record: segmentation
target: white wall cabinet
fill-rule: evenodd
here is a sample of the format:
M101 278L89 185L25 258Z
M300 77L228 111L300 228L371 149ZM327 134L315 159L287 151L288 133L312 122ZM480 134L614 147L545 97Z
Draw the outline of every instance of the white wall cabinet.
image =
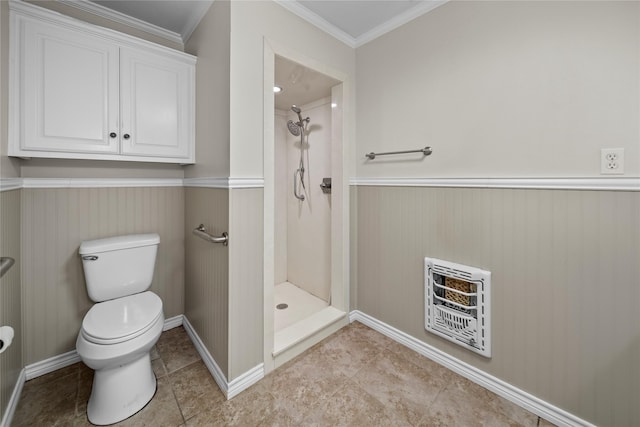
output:
M193 163L195 159L195 57L109 30L82 23L60 15L28 6L27 15L12 9L11 24L11 106L9 152L10 156L143 161L148 162Z

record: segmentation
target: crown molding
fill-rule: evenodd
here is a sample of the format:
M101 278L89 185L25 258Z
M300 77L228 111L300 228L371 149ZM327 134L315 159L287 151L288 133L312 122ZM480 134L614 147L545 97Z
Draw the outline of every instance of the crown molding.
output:
M357 48L373 40L442 5L450 0L421 0L417 5L359 36L354 37L332 24L320 16L303 6L295 0L274 0L276 3L332 36L352 48Z
M108 8L88 0L55 0L61 3L112 21L120 23L166 40L179 45L184 49L184 41L183 36L179 34L122 13ZM191 30L192 33L199 21L195 25Z
M640 191L640 177L592 178L403 178L391 177L385 178L355 177L350 179L350 186L381 186L404 187L439 187L462 188L505 188L514 189L587 190L610 191Z
M429 0L419 2L417 5L374 28L359 36L355 40L355 48L359 47L395 29L426 13L427 13L448 2L450 0Z
M337 39L352 48L355 48L357 43L356 39L350 35L324 19L315 13L293 0L274 0L274 2L301 18Z
M186 23L182 29L181 34L182 41L183 45L188 41L192 34L195 30L200 22L206 14L213 3L214 0L199 0L198 2L194 2L194 6L198 8L197 13L192 14L190 20Z

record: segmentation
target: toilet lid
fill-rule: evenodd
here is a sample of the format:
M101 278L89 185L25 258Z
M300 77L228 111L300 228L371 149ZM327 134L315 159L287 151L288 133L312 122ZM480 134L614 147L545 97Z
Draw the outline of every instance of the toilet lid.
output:
M93 342L103 344L112 344L129 340L135 338L150 329L162 314L162 300L152 292L148 291L137 294L111 300L95 304L86 315L82 323L82 332L86 339Z

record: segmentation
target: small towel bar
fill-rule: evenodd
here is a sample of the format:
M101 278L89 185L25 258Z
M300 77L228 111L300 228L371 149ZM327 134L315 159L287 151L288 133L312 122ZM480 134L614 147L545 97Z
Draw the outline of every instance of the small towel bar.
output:
M428 155L432 154L432 152L431 147L423 147L425 148L413 150L399 151L390 152L378 153L371 152L366 154L365 156L371 160L375 159L377 157L375 156L389 155L402 154L413 153L417 153L422 152L424 156L428 156Z
M202 239L211 243L221 243L225 246L228 246L229 236L227 232L223 232L221 237L216 237L209 234L203 224L201 224L191 232L198 237Z

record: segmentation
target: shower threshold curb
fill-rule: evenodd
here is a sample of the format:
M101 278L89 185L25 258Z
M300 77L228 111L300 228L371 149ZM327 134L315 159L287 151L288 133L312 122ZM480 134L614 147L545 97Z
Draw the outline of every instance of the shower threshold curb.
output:
M275 333L274 338L274 349L272 354L274 358L278 356L320 331L345 317L347 313L330 306L282 330Z

